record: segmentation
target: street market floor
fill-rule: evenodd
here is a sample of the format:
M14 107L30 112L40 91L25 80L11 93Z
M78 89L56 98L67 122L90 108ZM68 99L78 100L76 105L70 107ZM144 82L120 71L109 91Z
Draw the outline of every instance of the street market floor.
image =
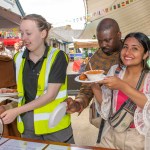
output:
M71 118L73 130L75 140L75 144L78 145L82 145L91 146L95 145L98 133L98 129L89 123L89 107L87 107L78 117L78 113L75 113L71 115Z

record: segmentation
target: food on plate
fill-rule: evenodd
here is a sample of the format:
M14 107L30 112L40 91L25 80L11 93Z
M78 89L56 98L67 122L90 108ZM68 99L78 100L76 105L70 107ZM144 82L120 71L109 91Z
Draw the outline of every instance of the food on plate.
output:
M80 76L79 74L79 80L86 80L87 78L87 77L83 72Z
M0 91L0 93L13 93L17 92L17 89L13 89L5 88L1 88Z
M87 74L103 74L104 72L104 70L90 70L85 72Z
M100 79L104 76L103 72L104 74L104 70L90 70L83 73L87 76L88 80L92 81L93 79L93 81L96 80Z

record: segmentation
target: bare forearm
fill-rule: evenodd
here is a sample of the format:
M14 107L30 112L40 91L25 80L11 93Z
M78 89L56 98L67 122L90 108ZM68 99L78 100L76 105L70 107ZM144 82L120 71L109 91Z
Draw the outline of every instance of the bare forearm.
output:
M93 93L94 91L94 95L99 104L101 105L102 101L102 91L100 90L94 90Z
M79 94L75 99L75 101L79 102L81 106L81 108L82 110L88 106L89 105L89 101L88 96L87 98L85 94L80 94L82 95Z
M80 91L76 97L75 100L79 101L84 109L85 108L89 105L89 104L93 97L93 92L90 86L86 85L82 85L80 89Z
M35 109L41 107L45 105L55 99L54 98L54 97L49 98L45 95L41 96L38 98L20 107L14 109L17 109L18 115L24 113Z

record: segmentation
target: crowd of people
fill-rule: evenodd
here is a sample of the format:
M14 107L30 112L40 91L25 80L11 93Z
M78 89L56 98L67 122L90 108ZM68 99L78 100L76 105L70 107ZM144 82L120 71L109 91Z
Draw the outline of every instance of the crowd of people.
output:
M94 99L97 111L105 121L102 129L101 129L101 139L97 146L118 149L143 150L145 138L141 131L142 129L138 127L139 121L138 117L141 117L144 121L143 111L147 102L150 101L150 74L149 70L150 66L146 63L150 57L150 40L144 33L138 32L129 33L123 41L121 38L121 32L117 21L111 18L106 18L100 21L97 27L96 31L99 48L88 61L85 68L86 71L92 69L104 70L106 77L101 81L93 83L82 84L79 92L75 99L68 97L67 92L67 76L66 71L69 61L66 53L56 48L47 45L46 40L49 31L51 27L49 23L40 15L34 14L30 14L23 18L20 25L20 30L22 34L22 42L24 45L22 49L19 43L15 43L13 54L9 53L2 42L0 44L0 55L7 55L13 58L16 78L16 83L18 95L18 106L12 102L0 106L1 117L5 125L12 123L17 117L17 124L18 130L22 137L34 139L46 140L69 143L75 144L71 124L70 114L77 112L80 113L88 106L92 99ZM51 128L48 127L49 117L50 115L57 106L64 101L67 101L67 112L60 122L55 127ZM126 127L114 125L114 117L119 114L125 113L119 123L121 124L129 123ZM6 87L0 87L5 88L9 91L12 88L6 85ZM146 124L142 125L147 128Z

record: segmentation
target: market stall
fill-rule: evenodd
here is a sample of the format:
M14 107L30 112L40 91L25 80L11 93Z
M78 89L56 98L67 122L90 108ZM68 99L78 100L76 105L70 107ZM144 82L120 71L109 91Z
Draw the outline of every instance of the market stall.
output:
M77 39L75 40L74 41L74 47L77 48L98 48L98 43L97 39Z
M78 58L77 55L77 53L70 54L71 57L72 55L72 60L74 60L73 67L73 71L78 72L79 72L81 64L83 63L84 59L91 57L96 49L99 47L97 39L73 39L74 47L76 49L82 48L82 50L83 48L82 53L78 54ZM79 59L74 59L77 58ZM80 54L80 58L79 56Z
M5 46L7 47L11 47L15 45L14 44L20 41L22 39L18 38L9 38L11 39L7 38L9 39L0 39L0 41L3 41Z
M17 4L19 3L18 1L14 1L10 2L6 1L2 1L1 3L0 10L0 41L4 41L4 45L7 47L13 47L14 43L18 42L20 40L21 36L21 34L19 30L19 26L22 16L22 11L24 10L20 11L21 7L21 5L19 8Z

